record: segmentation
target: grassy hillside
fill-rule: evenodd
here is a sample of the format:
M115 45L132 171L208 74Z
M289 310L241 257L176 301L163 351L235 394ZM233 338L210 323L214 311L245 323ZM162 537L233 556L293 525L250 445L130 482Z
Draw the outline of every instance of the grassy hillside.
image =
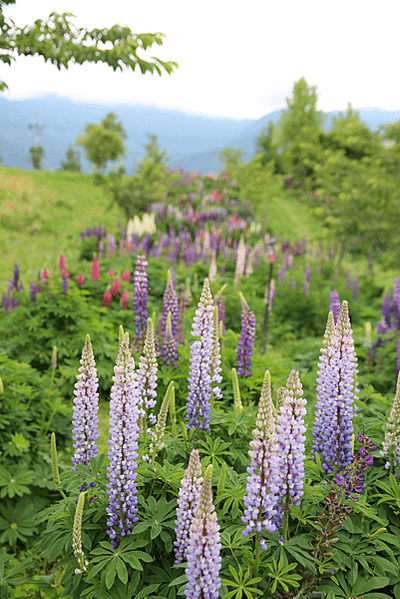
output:
M64 172L29 171L10 167L0 167L0 250L2 258L0 264L0 293L4 291L8 281L12 276L13 263L18 262L24 284L36 277L38 269L57 267L60 254L65 254L71 267L77 259L79 246L79 232L89 227L100 224L108 227L112 233L123 224L123 218L118 208L108 209L109 202L102 189L93 185L92 176L87 174Z

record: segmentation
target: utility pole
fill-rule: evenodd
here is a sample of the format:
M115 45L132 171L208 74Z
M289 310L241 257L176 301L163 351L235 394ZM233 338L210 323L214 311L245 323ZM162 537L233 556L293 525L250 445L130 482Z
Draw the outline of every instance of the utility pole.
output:
M35 146L38 147L41 145L40 142L40 132L44 127L44 125L36 122L37 123L32 124L28 124L28 128L30 129L34 129L35 131Z

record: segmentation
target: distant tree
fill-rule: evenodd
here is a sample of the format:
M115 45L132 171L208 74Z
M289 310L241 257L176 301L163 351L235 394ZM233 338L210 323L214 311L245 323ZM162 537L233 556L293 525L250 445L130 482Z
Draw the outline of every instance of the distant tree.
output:
M144 144L145 154L136 169L133 177L126 176L123 167L114 172L110 172L109 176L101 175L97 177L97 182L102 184L111 199L111 204L116 203L123 211L127 220L131 219L135 215L144 212L151 203L165 200L168 194L169 183L173 181L175 177L166 170L167 163L169 159L167 151L161 149L156 135L148 133L148 143Z
M366 123L361 120L358 111L353 109L350 103L348 103L347 110L332 118L332 125L329 131L324 135L324 145L334 150L344 150L345 155L349 158L356 159L361 159L367 156L371 156L379 154L381 149L381 141L378 133L371 130Z
M262 165L272 164L275 172L279 173L283 173L280 156L277 146L276 139L277 135L274 123L270 121L267 126L256 139L256 152L261 154L260 158Z
M104 172L109 162L116 160L125 154L125 150L124 139L128 136L121 123L117 121L117 117L113 112L109 112L100 124L87 124L85 127L85 133L77 137L75 143L82 146L88 159L94 166L96 170Z
M45 152L43 147L39 145L35 145L29 148L30 155L28 159L28 160L32 165L34 169L42 169L42 162L45 155Z
M89 30L75 27L70 19L75 16L68 12L60 14L52 11L47 21L40 19L35 20L34 24L18 28L13 21L4 17L3 10L5 6L15 4L17 0L0 0L0 61L10 66L14 59L14 53L27 56L38 55L55 65L59 70L63 67L68 68L69 64L74 63L78 64L103 62L111 67L114 71L121 70L125 67L133 71L138 66L141 73L156 72L161 75L163 70L170 74L179 66L176 62L165 62L153 56L149 62L140 57L139 53L146 50L155 44L162 46L164 34L158 33L134 34L129 27L116 24L109 29L105 28ZM0 81L0 92L8 88L4 81Z
M322 111L317 110L317 96L316 87L308 85L305 78L301 78L294 85L292 98L286 98L287 109L283 110L280 119L277 124L276 128L269 130L273 133L270 148L275 148L279 156L280 169L286 174L292 175L296 186L303 186L306 179L312 182L315 164L319 163L322 147L324 116Z
M66 160L61 162L61 169L68 171L80 172L81 168L80 155L78 150L74 148L71 144L66 151Z
M228 172L232 177L236 171L243 163L243 158L246 154L246 151L241 147L237 149L228 147L221 150L218 159L222 166L224 170Z

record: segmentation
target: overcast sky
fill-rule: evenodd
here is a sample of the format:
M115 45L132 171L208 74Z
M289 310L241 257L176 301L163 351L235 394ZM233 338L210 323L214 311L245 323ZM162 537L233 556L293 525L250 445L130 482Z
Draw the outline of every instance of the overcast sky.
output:
M76 65L60 72L55 67L38 57L19 57L10 68L1 64L1 78L7 82L9 89L3 96L14 99L54 93L81 101L151 105L207 115L243 118L257 118L286 106L285 99L291 95L294 82L304 76L309 84L317 86L319 96L318 107L325 111L336 109L343 110L350 101L355 108L376 107L391 110L400 109L399 43L400 0L383 0L379 3L366 0L205 0L196 3L183 0L18 0L14 6L5 7L3 12L19 26L32 23L38 18L47 18L50 12L70 12L76 15L76 25L89 28L109 27L116 23L129 26L135 33L162 32L167 36L162 47L156 46L148 53L161 59L177 61L181 67L171 75L143 75L126 71L119 73L104 65Z

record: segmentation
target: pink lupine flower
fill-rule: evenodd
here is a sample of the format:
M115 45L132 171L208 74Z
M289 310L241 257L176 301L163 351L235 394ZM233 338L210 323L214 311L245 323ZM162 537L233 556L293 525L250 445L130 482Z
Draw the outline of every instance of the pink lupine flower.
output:
M112 295L110 289L106 289L106 290L104 293L102 300L103 306L108 307L110 306L112 299Z
M64 256L62 254L59 259L59 266L60 270L66 268L66 260Z
M80 273L77 278L76 283L77 281L78 286L82 286L83 285L85 280L83 275L84 274Z
M120 277L117 277L113 283L112 284L111 289L111 293L113 297L116 297L118 294L120 290L121 282Z
M127 309L128 307L128 302L129 298L127 290L125 289L122 294L121 297L121 308L123 309Z
M97 258L93 258L92 262L91 277L92 281L94 281L99 280L100 276L100 266L99 262Z
M111 267L108 273L108 274L110 277L114 277L115 275L115 274L112 268Z
M45 268L42 273L42 278L47 279L49 278L49 274L47 268Z
M130 278L130 274L129 270L124 270L122 274L122 281L129 283Z

